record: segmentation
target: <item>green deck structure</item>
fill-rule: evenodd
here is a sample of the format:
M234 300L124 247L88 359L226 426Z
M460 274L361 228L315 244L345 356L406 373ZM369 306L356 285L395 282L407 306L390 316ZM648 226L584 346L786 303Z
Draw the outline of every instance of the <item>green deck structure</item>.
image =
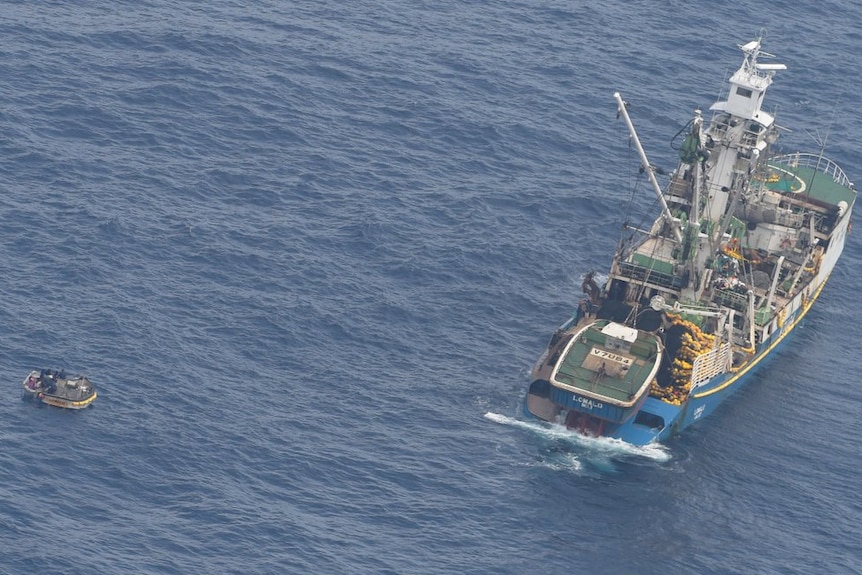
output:
M652 370L658 357L656 341L641 337L633 342L628 353L619 354L633 360L631 366L622 377L615 377L609 373L602 374L595 370L582 366L594 348L603 348L609 338L600 331L609 322L600 322L585 332L573 343L560 363L554 377L555 381L579 390L620 402L628 402L634 399Z
M770 166L779 170L775 173L784 174L775 181L769 180L764 183L768 189L779 192L790 193L798 193L822 205L836 206L842 201L851 206L855 203L856 192L844 174L836 165L826 158L820 158L809 154L790 157L786 156L782 157L780 161L770 162ZM799 159L795 164L790 158Z

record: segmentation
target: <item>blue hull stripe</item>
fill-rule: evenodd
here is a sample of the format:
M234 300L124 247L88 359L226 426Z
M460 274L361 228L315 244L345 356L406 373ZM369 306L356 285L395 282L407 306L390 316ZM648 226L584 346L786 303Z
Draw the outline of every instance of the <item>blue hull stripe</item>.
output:
M763 359L791 333L807 313L812 305L817 299L828 281L829 277L828 275L817 289L810 299L802 305L799 312L787 329L782 329L779 335L765 350L760 353L740 371L727 379L726 381L712 389L697 393L692 394L692 399L699 399L719 392L730 386L736 382L757 365Z

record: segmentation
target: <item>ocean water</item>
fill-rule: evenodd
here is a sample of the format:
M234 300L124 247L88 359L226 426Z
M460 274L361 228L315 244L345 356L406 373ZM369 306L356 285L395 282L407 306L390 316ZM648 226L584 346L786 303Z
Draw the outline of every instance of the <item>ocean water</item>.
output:
M853 79L861 64L858 1L736 3L531 1L94 2L9 2L0 3L0 383L0 574L375 574L862 573L862 507L858 498L862 394L857 363L862 315L855 305L860 273L860 235L851 233L844 256L816 306L775 360L713 416L667 445L636 449L529 422L520 414L530 366L578 300L583 272L607 269L637 167L611 95L622 92L653 164L673 168L670 140L696 108L707 109L741 59L737 47L765 30L766 49L787 65L767 95L784 127L783 147L825 151L854 178L862 178L861 122ZM20 400L20 383L27 371L44 366L88 373L101 395L91 409L69 412ZM651 196L633 202L652 218Z

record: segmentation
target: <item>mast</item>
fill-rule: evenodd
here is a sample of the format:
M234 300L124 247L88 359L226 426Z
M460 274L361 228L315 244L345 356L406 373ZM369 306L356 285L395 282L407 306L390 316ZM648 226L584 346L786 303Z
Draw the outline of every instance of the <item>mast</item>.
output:
M660 202L664 219L671 227L677 241L681 243L683 239L682 231L677 221L675 221L668 206L661 188L656 179L653 167L649 162L640 142L631 120L626 109L626 105L619 92L615 92L614 97L618 104L618 111L624 119L633 142L640 157L642 165L648 176L648 178Z
M691 136L696 144L693 161L691 162L692 170L691 203L687 220L686 239L690 252L684 246L683 254L687 254L690 277L689 283L681 291L681 295L694 301L698 300L703 290L704 283L698 272L699 265L703 263L702 259L697 255L702 249L700 238L701 230L700 223L701 213L700 208L701 194L704 178L704 164L708 155L703 151L704 139L702 134L703 120L701 110L697 108L692 124Z
M728 229L739 203L747 198L751 173L777 136L777 130L774 117L761 109L766 91L772 83L775 73L787 69L784 64L759 62L758 59L769 59L775 56L761 50L761 37L746 44L738 46L744 55L742 66L730 77L727 98L717 102L709 108L716 114L707 134L712 136L719 145L720 154L714 155L708 173L709 180L712 191L706 210L702 215L717 223L710 239L711 247L715 250Z
M692 199L689 214L689 220L694 226L699 226L700 214L700 195L702 182L703 178L701 157L699 155L703 147L703 138L702 134L703 124L703 119L701 110L697 108L692 124L691 137L695 140L697 147L691 164L694 171L692 190Z

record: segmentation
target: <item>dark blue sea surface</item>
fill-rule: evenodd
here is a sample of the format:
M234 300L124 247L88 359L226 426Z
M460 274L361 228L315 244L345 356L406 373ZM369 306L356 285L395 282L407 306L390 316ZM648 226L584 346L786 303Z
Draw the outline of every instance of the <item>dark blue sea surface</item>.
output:
M775 358L717 413L666 446L635 449L527 421L520 411L531 365L579 299L583 273L607 269L638 165L615 113L613 91L622 92L652 162L670 170L676 161L669 142L697 107L707 111L742 58L737 47L765 29L765 48L786 65L767 96L783 126L782 147L825 152L854 178L862 179L862 125L854 83L862 64L862 6L854 0L799 3L784 0L744 3L529 1L183 2L0 2L0 398L0 574L476 574L862 574L862 507L859 496L862 389L858 361L862 314L859 308L860 235L855 233L816 307ZM44 366L88 373L101 395L90 409L70 412L19 400L24 374ZM654 200L647 189L633 206L653 218Z

